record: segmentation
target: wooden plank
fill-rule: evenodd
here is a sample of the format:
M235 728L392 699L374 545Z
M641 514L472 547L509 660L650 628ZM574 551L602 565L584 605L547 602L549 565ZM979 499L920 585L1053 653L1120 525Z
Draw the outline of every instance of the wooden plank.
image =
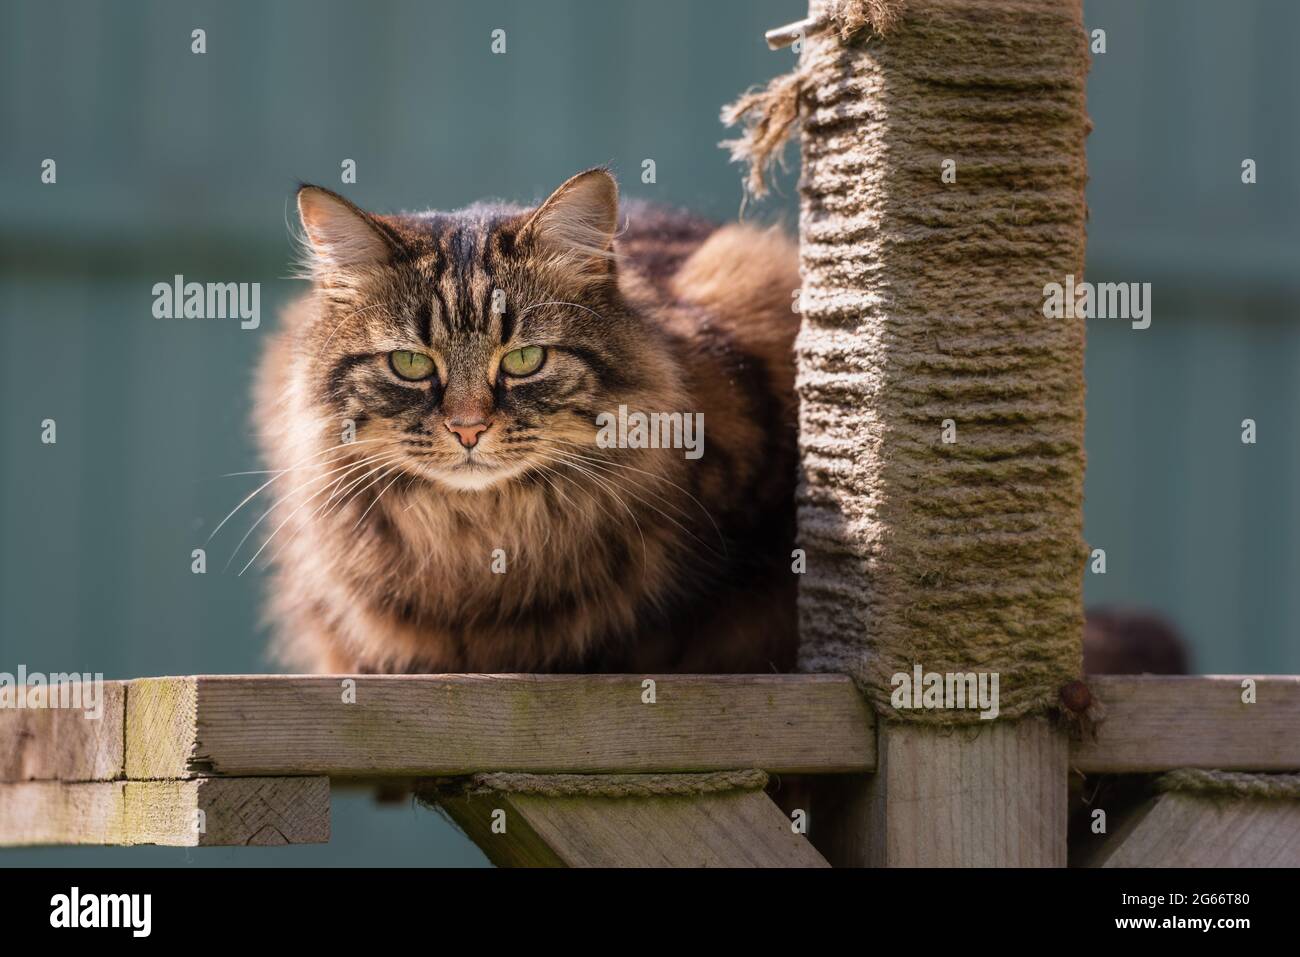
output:
M325 843L329 837L329 781L323 777L277 777L273 778L207 778L171 781L123 781L70 783L46 781L0 784L0 846L59 845L124 845L153 844L175 846L262 845Z
M937 729L915 725L882 725L879 764L875 775L846 777L829 781L815 793L809 814L810 838L834 866L945 867L1066 866L1068 745L1065 736L1043 719L1028 719L963 729Z
M667 676L656 678L655 704L643 703L642 675L440 675L332 677L234 676L144 679L131 682L127 712L126 767L129 778L148 779L219 775L323 774L345 776L455 776L482 770L544 772L661 771L710 771L749 767L790 773L868 770L875 765L871 713L847 678L833 675ZM355 703L345 703L344 681L355 681Z
M485 795L437 798L437 805L497 867L560 868L568 865L531 826L528 815L521 812L514 802L517 795L502 794L489 797ZM506 815L506 835L493 833L493 816L499 811Z
M548 797L520 794L492 793L440 799L439 804L497 866L558 867L827 867L827 862L803 836L793 832L790 819L761 791L735 791L686 797ZM494 811L505 828L504 834L492 830Z
M1255 799L1216 800L1204 796L1171 792L1152 799L1110 835L1096 837L1102 845L1094 853L1083 852L1085 867L1300 867L1300 801Z
M16 688L7 688L0 692L0 782L43 780L84 781L109 780L122 777L124 762L123 734L125 707L125 682L106 681L101 684L103 700L96 703L91 717L85 707L17 707Z
M1086 680L1095 699L1100 700L1106 715L1097 728L1095 739L1089 736L1073 744L1069 764L1081 772L1132 773L1162 771L1182 767L1225 770L1280 771L1300 769L1300 676L1255 676L1256 704L1242 703L1242 682L1246 676L1093 676Z

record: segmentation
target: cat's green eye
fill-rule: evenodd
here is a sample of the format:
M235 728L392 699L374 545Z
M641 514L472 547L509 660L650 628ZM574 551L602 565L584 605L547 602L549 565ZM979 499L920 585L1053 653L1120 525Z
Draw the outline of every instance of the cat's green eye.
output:
M434 373L434 362L430 357L424 354L405 350L398 350L389 353L389 363L395 374L406 380L417 381L429 378Z
M500 363L503 371L508 375L515 377L522 377L531 375L537 371L542 365L545 355L544 349L539 346L527 346L507 353L503 356Z

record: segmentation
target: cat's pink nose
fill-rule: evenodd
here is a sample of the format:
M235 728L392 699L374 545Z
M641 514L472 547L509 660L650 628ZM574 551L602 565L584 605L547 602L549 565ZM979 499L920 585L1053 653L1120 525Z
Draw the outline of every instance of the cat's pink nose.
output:
M467 449L472 448L476 445L480 435L488 429L491 423L482 420L468 421L460 419L448 419L445 424L449 431L456 435L461 445Z

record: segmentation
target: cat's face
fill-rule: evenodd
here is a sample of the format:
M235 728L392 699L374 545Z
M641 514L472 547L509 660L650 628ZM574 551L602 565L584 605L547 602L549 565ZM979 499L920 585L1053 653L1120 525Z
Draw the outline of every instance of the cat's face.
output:
M342 434L349 419L355 423L356 453L393 480L416 476L456 490L475 491L548 470L592 453L598 412L612 408L637 384L639 334L619 297L611 249L617 216L617 189L607 171L593 170L570 179L536 210L480 206L459 213L385 217L369 215L329 191L305 186L297 197L320 303L310 327L299 331L295 377L319 416L325 434Z

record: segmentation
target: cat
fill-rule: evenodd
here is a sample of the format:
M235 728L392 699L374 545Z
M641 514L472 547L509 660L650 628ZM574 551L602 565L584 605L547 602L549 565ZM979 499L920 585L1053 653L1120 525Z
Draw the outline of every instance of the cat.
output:
M1087 610L1083 638L1084 670L1087 675L1108 674L1146 674L1179 675L1191 673L1192 651L1176 624L1154 611L1119 607L1096 607Z
M485 203L452 213L373 215L323 187L304 185L297 195L310 293L289 307L258 365L254 413L261 450L283 492L270 513L270 615L282 664L315 673L573 672L767 672L792 670L795 658L794 490L797 465L793 343L798 324L791 297L799 285L797 246L777 228L713 224L690 214L634 202L622 206L610 171L596 167L570 178L534 209ZM606 447L598 426L624 412L702 414L705 441L698 459L679 448Z

